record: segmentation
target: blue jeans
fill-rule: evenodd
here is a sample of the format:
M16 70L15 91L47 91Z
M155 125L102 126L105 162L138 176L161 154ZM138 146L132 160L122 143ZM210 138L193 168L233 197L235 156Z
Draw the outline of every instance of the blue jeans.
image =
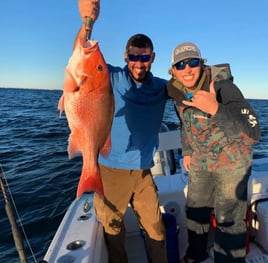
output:
M249 174L244 168L234 170L229 173L212 173L205 171L190 171L188 189L186 210L188 229L188 239L189 245L187 249L186 256L198 262L208 258L207 249L208 233L210 226L210 217L212 209L214 209L217 224L215 232L214 249L214 263L244 263L246 254L246 224L245 219L247 207L247 185Z

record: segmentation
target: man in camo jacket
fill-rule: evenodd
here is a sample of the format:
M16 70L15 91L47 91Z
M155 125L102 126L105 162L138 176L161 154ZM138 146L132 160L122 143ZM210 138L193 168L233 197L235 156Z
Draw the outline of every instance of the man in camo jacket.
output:
M189 245L182 262L201 262L208 258L207 245L211 211L215 211L216 225L214 247L214 263L244 263L246 254L246 228L245 219L247 207L247 183L252 164L253 146L260 138L259 123L255 113L243 96L241 92L233 82L230 69L228 64L224 65L210 66L205 65L206 59L203 59L197 46L190 42L179 44L174 50L172 56L172 66L170 70L172 77L167 86L169 96L173 98L178 116L181 122L181 134L183 161L184 167L189 173L189 177L186 210L188 230L188 239Z

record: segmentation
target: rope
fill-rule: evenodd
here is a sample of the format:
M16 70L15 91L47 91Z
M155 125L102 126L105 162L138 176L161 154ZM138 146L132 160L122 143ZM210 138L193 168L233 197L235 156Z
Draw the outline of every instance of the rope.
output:
M1 173L0 174L0 182L1 188L5 202L5 207L8 218L11 226L13 237L17 251L19 255L20 261L22 263L26 263L28 262L25 254L24 249L23 243L19 232L14 214L14 210L18 220L19 224L21 228L22 232L35 263L37 263L35 256L31 247L21 220L12 195L2 166L0 162ZM11 204L10 202L7 193L6 188L7 188L11 200Z

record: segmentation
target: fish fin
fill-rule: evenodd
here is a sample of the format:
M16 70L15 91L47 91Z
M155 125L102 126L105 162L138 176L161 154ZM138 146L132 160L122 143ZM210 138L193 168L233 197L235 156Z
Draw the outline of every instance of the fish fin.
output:
M100 154L104 157L108 157L109 154L111 149L111 136L110 133L106 140L105 144L103 146L100 151Z
M73 75L70 70L66 69L65 69L64 86L64 92L74 92L78 90L79 90L79 85L78 85L76 80L74 76Z
M77 146L76 140L74 139L75 137L71 134L69 137L68 149L68 153L69 159L71 159L75 156L78 155L78 154L80 151Z
M77 90L78 88L78 86L75 80L75 79L71 73L68 69L65 70L64 87L64 91L68 92ZM63 93L59 100L58 105L58 109L60 112L60 116L61 116L64 110L64 93Z
M60 116L61 116L64 110L64 95L62 95L59 100L58 105L58 109L60 112Z
M86 192L96 192L101 196L105 195L104 194L103 191L103 187L100 175L100 171L98 166L94 173L94 171L90 171L87 169L82 168L82 174L81 174L77 190L77 198L81 197L82 194Z

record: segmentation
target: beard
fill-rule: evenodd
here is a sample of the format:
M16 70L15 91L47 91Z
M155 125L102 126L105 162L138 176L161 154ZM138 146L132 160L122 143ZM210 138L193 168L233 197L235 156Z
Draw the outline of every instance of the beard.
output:
M133 68L128 68L129 74L131 77L135 82L142 83L146 81L148 77L150 70L150 68L149 68L145 70L143 69L139 71L141 72L137 72L137 69Z

